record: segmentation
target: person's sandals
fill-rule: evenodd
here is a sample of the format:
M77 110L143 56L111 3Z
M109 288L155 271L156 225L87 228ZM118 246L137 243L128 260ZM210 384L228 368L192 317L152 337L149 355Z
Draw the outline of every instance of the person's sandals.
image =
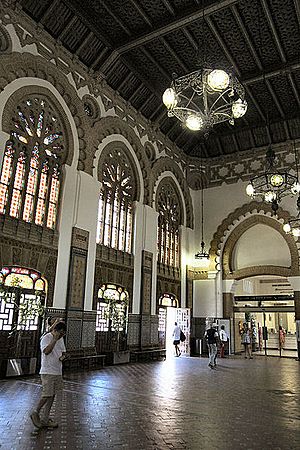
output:
M30 417L33 423L36 428L42 428L42 426L43 426L41 422L40 417L37 411L33 411L30 415Z

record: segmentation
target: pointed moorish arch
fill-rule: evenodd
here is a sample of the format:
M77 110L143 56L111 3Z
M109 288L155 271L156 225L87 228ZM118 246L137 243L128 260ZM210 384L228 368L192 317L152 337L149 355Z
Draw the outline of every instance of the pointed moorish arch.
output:
M293 236L287 234L283 231L282 224L290 217L289 213L280 207L275 218L270 205L253 201L238 208L225 219L223 220L215 234L211 243L211 257L217 262L219 257L223 270L222 274L224 279L240 279L260 275L281 275L286 277L299 275L299 250L297 244ZM285 240L290 252L291 260L291 267L286 267L265 265L267 266L254 266L233 271L231 264L233 251L236 243L241 236L252 227L258 224L264 224L272 228L279 233Z

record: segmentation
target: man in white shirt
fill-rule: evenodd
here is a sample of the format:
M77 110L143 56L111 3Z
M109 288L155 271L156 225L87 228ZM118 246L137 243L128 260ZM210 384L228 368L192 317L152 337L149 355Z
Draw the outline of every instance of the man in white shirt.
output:
M223 324L221 327L220 333L219 331L221 344L220 353L220 357L223 358L224 358L225 348L225 346L228 340L228 338L227 334L225 330L225 326Z
M59 425L48 417L56 394L58 391L62 390L63 383L62 378L62 362L66 357L66 350L63 337L66 333L66 326L64 322L58 322L54 327L52 331L42 336L40 345L42 357L41 358L41 367L40 372L42 384L42 395L36 408L30 415L33 424L38 428L46 427L51 428L55 428ZM40 417L40 412L43 407L44 413L43 418Z
M176 356L179 357L181 354L180 350L178 346L180 343L180 336L181 330L177 323L178 322L175 322L175 326L172 334L173 340L173 344L175 347Z

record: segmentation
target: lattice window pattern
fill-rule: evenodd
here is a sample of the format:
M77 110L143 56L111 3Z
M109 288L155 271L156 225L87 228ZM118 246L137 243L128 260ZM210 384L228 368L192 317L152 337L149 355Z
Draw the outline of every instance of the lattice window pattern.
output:
M11 139L6 145L0 180L0 213L7 214L17 219L54 229L56 225L61 179L61 166L63 162L64 154L63 136L61 124L50 104L43 97L35 96L22 100L16 110L16 115L12 119Z
M127 314L128 304L128 300L129 296L127 291L123 287L112 284L104 284L98 291L97 311L96 320L96 331L108 331L108 330L120 332L124 330ZM110 307L112 302L114 305L114 310L115 320L112 321L117 324L115 327L111 320L112 312Z
M98 218L97 229L97 243L123 251L130 253L132 246L132 229L133 225L132 214L132 202L134 198L134 179L132 167L125 154L119 150L115 150L108 154L102 166L102 178L103 188L99 198Z
M161 185L157 194L157 208L159 213L158 222L158 261L169 266L178 267L180 266L180 241L179 237L180 215L180 203L177 195L173 187L170 183L165 183Z

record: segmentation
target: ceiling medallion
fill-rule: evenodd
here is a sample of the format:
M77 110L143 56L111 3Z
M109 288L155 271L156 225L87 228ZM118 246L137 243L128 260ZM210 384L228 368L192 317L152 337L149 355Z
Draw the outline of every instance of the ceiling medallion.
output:
M196 131L201 130L206 132L216 124L227 121L233 126L235 120L243 116L247 110L247 103L245 99L245 92L243 86L231 72L219 69L205 68L200 69L184 76L174 78L169 88L167 88L163 95L163 102L167 108L169 117L175 116L191 130Z

